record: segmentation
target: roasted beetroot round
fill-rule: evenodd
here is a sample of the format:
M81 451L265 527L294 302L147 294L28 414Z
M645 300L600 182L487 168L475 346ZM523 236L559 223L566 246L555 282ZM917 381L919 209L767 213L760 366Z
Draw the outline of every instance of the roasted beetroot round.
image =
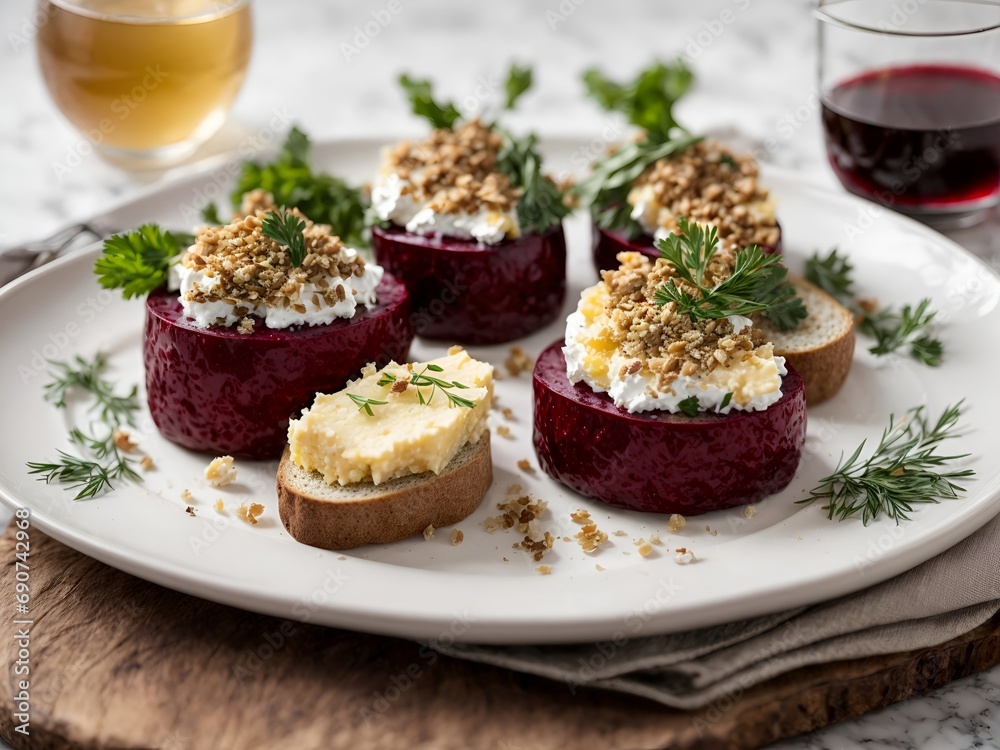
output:
M289 418L311 403L316 393L339 390L369 362L385 365L389 360L405 361L413 335L408 294L403 284L386 273L377 290L378 303L371 311L360 305L353 318L337 320L324 326L269 329L259 320L252 334L242 334L233 328L196 329L184 315L178 295L161 289L148 296L144 343L144 357L148 403L154 421L165 438L192 450L256 459L278 458L286 442Z
M658 412L631 414L615 406L607 395L595 393L587 384L570 384L560 341L541 353L534 370L534 445L541 467L551 476L584 495L615 505L642 511L694 515L756 501L782 489L790 482L797 468L806 434L806 406L804 382L791 367L783 380L783 398L764 411L701 415L694 417Z
M502 343L528 335L551 323L560 313L565 295L566 244L562 226L558 225L544 234L530 235L489 246L470 240L411 234L399 228L374 228L372 241L377 262L407 285L414 311L416 334L427 338L465 344L484 345Z
M659 252L655 245L655 239L651 236L645 234L631 241L624 232L605 230L594 224L592 235L592 248L594 265L598 272L618 268L619 264L616 257L619 252L637 252L654 259L659 258ZM763 252L781 252L781 237L779 224L779 239L774 246L762 246Z

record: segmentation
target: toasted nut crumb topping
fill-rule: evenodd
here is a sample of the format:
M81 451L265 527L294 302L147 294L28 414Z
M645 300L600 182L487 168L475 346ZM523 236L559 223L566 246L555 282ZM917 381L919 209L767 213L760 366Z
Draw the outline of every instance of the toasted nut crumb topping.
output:
M315 224L295 208L288 211L303 220L306 226L303 232L306 248L306 255L301 267L293 267L288 249L262 234L262 225L266 210L258 208L226 226L207 228L197 235L195 245L182 254L179 262L186 267L200 271L214 281L213 285L196 285L185 293L185 300L196 302L225 302L232 305L238 314L245 314L260 301L270 307L293 307L300 302L300 291L307 282L325 290L321 295L330 307L343 299L346 294L343 284L364 272L365 261L353 251L348 250L337 236L332 235L330 226ZM252 332L253 321L243 317L239 329L242 334ZM330 276L340 277L342 283L330 284ZM241 308L240 302L253 303Z
M521 191L512 186L509 177L497 169L497 158L502 145L502 137L478 119L473 119L452 130L436 129L428 138L414 144L404 141L384 152L382 171L387 174L393 173L403 181L402 193L425 203L434 211L441 214L476 213L482 210L508 212L515 206Z
M708 223L718 226L720 241L740 249L752 244L775 246L780 233L775 220L768 191L758 181L758 166L752 154L735 155L710 139L693 145L680 153L654 162L634 183L627 199L631 205L645 203L644 221L672 231L677 229L676 219L679 215L703 224Z
M229 455L215 458L206 468L204 472L205 479L214 487L220 487L225 486L235 481L237 474L233 457Z
M553 548L555 538L551 533L542 529L540 519L547 506L546 501L538 499L533 501L528 495L509 497L505 502L496 504L502 514L485 519L484 524L488 534L500 530L514 529L524 536L520 543L512 545L515 549L519 547L529 552L536 561L541 560L546 550ZM519 485L512 485L512 489L520 489Z
M582 523L590 519L590 514L588 510L582 509L578 509L570 514L571 518L575 521Z

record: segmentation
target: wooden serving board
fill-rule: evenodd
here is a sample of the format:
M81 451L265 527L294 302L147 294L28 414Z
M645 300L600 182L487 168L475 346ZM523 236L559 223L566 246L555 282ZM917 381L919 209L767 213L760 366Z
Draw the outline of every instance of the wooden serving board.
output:
M412 642L307 625L248 613L167 590L107 567L32 530L30 540L30 702L30 736L17 733L10 696L17 694L15 624L0 639L6 699L0 702L0 735L15 748L166 748L170 750L244 748L383 748L524 750L581 746L607 748L756 748L900 701L1000 663L1000 618L937 648L799 670L749 690L726 711L683 713L637 698L596 690L571 691L565 684L442 657ZM14 608L14 536L10 527L0 540L4 572L0 587L0 601Z

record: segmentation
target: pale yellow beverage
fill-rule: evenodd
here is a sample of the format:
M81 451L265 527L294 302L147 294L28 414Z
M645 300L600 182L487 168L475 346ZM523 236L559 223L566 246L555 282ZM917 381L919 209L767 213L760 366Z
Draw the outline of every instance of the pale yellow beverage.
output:
M223 122L244 80L252 44L251 14L248 0L41 0L47 17L38 34L38 54L43 77L59 109L96 147L112 155L157 158L189 152L215 132Z

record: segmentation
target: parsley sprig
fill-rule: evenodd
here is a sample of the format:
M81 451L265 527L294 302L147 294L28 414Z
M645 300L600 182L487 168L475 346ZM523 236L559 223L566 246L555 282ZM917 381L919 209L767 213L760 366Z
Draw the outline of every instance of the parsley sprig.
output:
M301 267L306 257L306 247L303 232L306 227L306 223L293 213L281 209L279 212L271 211L267 212L262 222L261 227L262 234L277 242L288 249L290 262L293 267Z
M361 190L330 174L313 170L310 164L311 144L307 134L293 126L277 158L269 163L245 162L231 197L233 206L238 208L244 194L258 188L271 193L277 205L298 209L315 223L330 225L333 233L341 238L347 246L363 247L368 245L365 221L366 203Z
M513 186L522 189L517 205L518 223L523 233L543 233L560 222L571 212L564 200L564 193L554 181L542 172L542 159L537 148L537 137L533 134L517 137L494 122L490 127L501 135L503 143L497 159L497 168L509 178ZM454 103L435 100L431 84L428 80L411 78L404 74L399 80L410 102L413 113L424 118L436 129L452 129L461 118L461 113ZM504 85L505 98L504 109L513 109L519 99L533 84L533 73L531 67L514 64L509 70Z
M683 234L672 234L657 243L661 256L674 267L676 275L656 290L655 299L661 306L674 302L679 313L687 315L694 321L716 319L734 315L748 316L760 312L783 331L793 328L808 315L805 307L787 278L787 269L781 266L782 256L778 253L766 254L755 244L737 253L734 267L729 277L711 287L705 280L709 265L718 248L718 229L710 225L702 226L678 216L678 226ZM696 292L692 293L678 283L678 279Z
M943 455L938 451L944 441L957 436L955 428L962 412L962 402L946 408L934 423L927 419L922 406L910 410L900 423L892 415L875 450L866 458L860 457L867 443L863 441L847 460L842 457L835 471L820 480L820 484L801 503L823 502L829 518L842 520L860 515L865 525L884 515L896 521L907 520L915 505L957 498L965 489L956 482L975 475L971 469L941 470L947 463L965 458L969 454Z
M117 395L113 384L100 376L105 364L104 356L97 354L91 362L77 356L72 362L52 362L52 379L45 387L46 399L59 408L67 408L67 397L71 389L79 389L89 394L93 401L91 412L96 411L101 422L100 431L87 432L75 427L69 433L70 442L79 450L80 456L59 449L57 461L27 463L28 473L47 483L56 482L68 485L67 489L77 490L76 500L91 498L113 489L113 484L119 480L142 480L133 467L134 461L122 452L115 439L115 432L124 425L134 425L135 413L138 409L136 385L125 396Z
M192 235L165 231L155 224L146 224L133 231L115 235L104 241L103 253L95 263L94 270L103 288L110 289L121 289L126 299L146 295L166 282L170 266L183 250L195 242Z
M853 289L852 266L846 256L840 255L835 247L825 257L816 252L806 263L806 278L839 300L855 314L860 331L875 340L875 344L868 349L874 355L881 356L902 350L907 352L912 358L929 366L936 367L942 363L944 350L943 343L932 334L936 313L930 308L931 300L925 297L915 306L905 305L898 311L888 308L872 312L866 311L855 297Z

